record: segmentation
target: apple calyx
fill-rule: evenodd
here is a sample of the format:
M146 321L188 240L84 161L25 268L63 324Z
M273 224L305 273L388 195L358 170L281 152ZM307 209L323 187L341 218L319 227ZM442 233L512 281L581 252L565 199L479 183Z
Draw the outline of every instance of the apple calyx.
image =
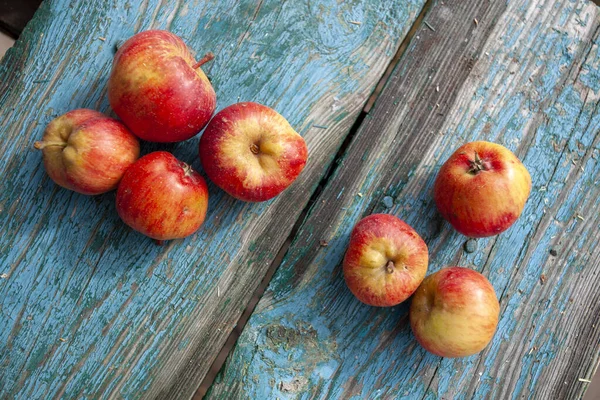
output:
M64 148L68 146L68 142L52 141L38 141L34 142L34 148L40 150L44 149L44 148L53 146L60 147Z
M393 261L391 261L391 260L387 262L386 267L386 272L390 274L392 274L393 273L395 269L395 265Z
M250 149L253 154L258 155L260 150L258 145L254 143L252 145L251 143Z
M204 55L202 59L200 59L197 63L192 66L193 69L197 69L198 68L207 62L208 62L214 59L215 56L214 55L212 52L208 52L208 53Z
M180 165L181 167L184 171L184 175L190 177L188 176L192 176L192 173L193 171L190 165L184 162L181 162Z
M470 166L468 173L472 174L473 175L477 175L479 172L488 170L488 166L486 164L479 156L477 152L474 152L474 160L469 160Z

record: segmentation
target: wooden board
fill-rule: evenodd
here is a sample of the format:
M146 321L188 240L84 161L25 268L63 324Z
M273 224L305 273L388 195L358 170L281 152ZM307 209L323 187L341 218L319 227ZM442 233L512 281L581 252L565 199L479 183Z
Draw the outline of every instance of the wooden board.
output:
M133 0L122 2L56 0L45 2L0 65L0 168L4 184L0 196L0 320L0 398L187 398L194 393L310 197L425 1L421 0L399 1L352 1L316 0L308 2L252 1L177 1ZM307 139L311 157L300 179L278 199L264 204L247 204L236 201L211 185L208 220L201 231L189 238L160 247L123 225L115 212L113 192L93 199L58 188L44 173L40 154L30 149L51 119L73 108L87 107L109 112L105 87L116 42L148 28L171 29L200 54L212 50L217 57L206 69L218 94L218 109L237 101L254 100L276 108ZM199 170L196 139L174 145L144 145L142 150L167 149Z
M421 27L327 185L312 209L209 393L208 399L268 398L439 399L543 399L580 398L588 384L578 378L591 379L599 361L600 337L600 115L598 108L600 95L599 9L586 1L539 1L519 0L507 2L446 0L434 4ZM391 212L413 225L430 246L430 274L446 265L470 266L489 277L501 302L501 320L492 342L481 354L460 359L444 359L428 353L418 345L409 329L407 304L385 309L363 305L346 289L340 266L353 225L363 216L375 212ZM509 146L524 162L533 177L533 190L520 219L506 232L496 237L478 240L478 249L470 255L463 250L465 239L440 218L433 203L432 186L439 167L458 146L479 138Z

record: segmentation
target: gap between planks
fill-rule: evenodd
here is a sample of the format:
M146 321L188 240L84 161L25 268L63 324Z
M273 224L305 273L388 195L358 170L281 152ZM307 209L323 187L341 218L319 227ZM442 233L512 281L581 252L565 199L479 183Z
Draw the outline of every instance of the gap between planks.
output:
M289 234L254 293L250 301L226 341L194 395L192 400L201 400L213 383L258 303L296 236L309 211L320 196L324 187L337 170L352 140L380 95L395 68L407 49L416 33L425 22L424 18L432 7L434 0L427 0L407 34L402 41L399 47L379 81L337 152L327 171L321 179L315 191L298 217Z

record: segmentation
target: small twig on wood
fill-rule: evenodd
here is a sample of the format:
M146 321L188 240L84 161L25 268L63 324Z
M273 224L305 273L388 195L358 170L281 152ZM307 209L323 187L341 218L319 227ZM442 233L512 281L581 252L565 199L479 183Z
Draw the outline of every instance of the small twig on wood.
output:
M531 355L533 351L537 351L538 347L537 349L537 346L533 346L528 354L529 355Z
M328 245L328 241L324 240L320 240L320 246L325 247L329 246Z
M591 380L590 379L582 378L578 378L579 383L580 382L591 383Z
M220 288L221 287L217 286L217 297L220 297Z
M584 217L579 214L578 215L577 213L576 218L581 220L583 221L585 220Z
M360 25L363 23L359 21L351 21L353 20L349 21L348 22L355 25Z
M104 37L98 37L98 39L102 41L106 41L106 38Z
M423 21L426 26L434 32L436 31L427 21Z
M10 276L8 274L4 273L0 275L0 279L6 279Z
M312 127L322 129L328 129L328 126L319 125L313 124Z
M477 27L479 23L479 22L475 17L473 20L473 22L474 22Z

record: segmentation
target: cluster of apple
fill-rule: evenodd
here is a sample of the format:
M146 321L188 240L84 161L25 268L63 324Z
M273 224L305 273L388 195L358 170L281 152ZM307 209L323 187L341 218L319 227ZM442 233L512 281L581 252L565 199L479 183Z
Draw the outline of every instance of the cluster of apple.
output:
M363 219L354 227L343 263L344 278L351 292L363 303L383 307L395 306L413 295L409 313L411 327L418 342L430 352L443 357L464 357L480 352L491 340L497 327L499 315L499 303L492 285L481 273L464 267L446 267L425 278L428 266L428 246L413 228L398 218L388 214L374 214ZM531 189L531 178L526 168L512 152L501 145L480 141L464 144L446 161L437 175L434 187L434 199L441 214L461 234L474 238L487 237L499 234L509 228L521 214Z
M152 152L138 159L140 152L139 138L148 141L166 143L184 141L196 135L206 126L199 145L201 163L208 177L218 186L237 199L254 202L265 201L278 195L296 179L306 164L308 153L305 141L280 114L266 106L251 102L237 103L224 108L211 119L216 107L216 94L209 80L200 67L214 57L210 52L197 62L181 38L167 31L151 30L136 34L120 46L114 58L108 85L108 94L111 107L123 122L108 117L97 111L85 109L73 110L51 121L46 128L42 141L35 142L34 147L42 150L44 163L48 175L59 185L83 194L94 195L117 189L116 208L121 219L132 228L158 241L187 237L195 232L204 222L208 206L208 188L203 178L187 164L165 151Z
M153 30L138 33L122 44L115 56L108 85L109 103L123 123L92 110L76 109L56 118L47 126L42 141L35 142L35 147L42 150L46 171L57 184L80 193L94 195L117 189L116 208L121 219L132 228L158 241L187 237L202 225L208 208L208 188L203 178L187 164L165 151L156 151L139 158L140 148L138 138L154 142L177 142L189 139L206 127L199 144L199 156L206 174L218 186L237 199L254 202L269 200L282 192L297 178L306 164L308 153L305 141L280 114L268 107L250 102L229 105L211 119L216 107L216 95L209 80L200 67L214 57L209 53L197 62L180 37L166 31ZM344 278L352 293L364 303L375 306L395 306L414 294L410 310L411 327L418 341L433 354L449 357L467 356L481 351L493 337L498 322L499 304L492 286L483 275L467 268L447 267L426 278L428 263L428 246L413 228L390 214L376 214L364 218L354 227L343 265ZM438 209L457 231L469 237L488 237L504 231L520 216L531 189L531 178L525 167L512 152L500 145L487 142L472 142L461 147L446 161L435 180L434 196Z

